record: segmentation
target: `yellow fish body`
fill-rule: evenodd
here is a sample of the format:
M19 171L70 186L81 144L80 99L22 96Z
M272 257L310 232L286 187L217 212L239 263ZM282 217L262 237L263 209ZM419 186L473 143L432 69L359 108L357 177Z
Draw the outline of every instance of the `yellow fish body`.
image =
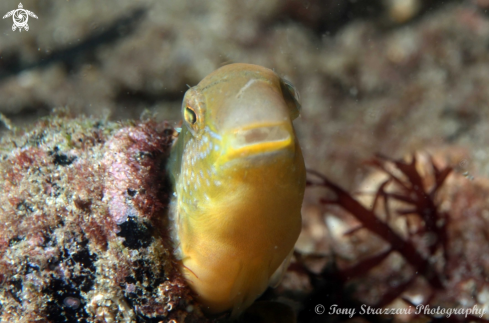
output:
M292 122L299 114L298 97L293 87L270 70L260 66L245 64L231 64L216 70L186 92L182 106L184 121L181 132L172 150L169 166L175 191L172 203L173 235L177 257L181 260L181 269L187 281L208 313L218 313L231 309L236 316L249 306L267 287L282 263L284 267L301 230L301 207L305 186L305 168L301 150L296 138Z

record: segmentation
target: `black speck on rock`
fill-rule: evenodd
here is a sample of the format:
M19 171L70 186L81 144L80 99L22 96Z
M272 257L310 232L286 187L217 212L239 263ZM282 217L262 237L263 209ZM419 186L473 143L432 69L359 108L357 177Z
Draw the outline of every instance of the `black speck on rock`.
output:
M131 284L135 284L137 281L134 277L128 276L126 277L125 278L126 283Z
M63 154L55 154L54 157L54 161L53 161L55 165L66 166L71 164L76 158L77 157L68 157L67 155Z
M34 210L34 209L31 204L30 204L25 201L23 201L17 204L17 210L19 211L23 211L28 213L32 213Z
M79 263L84 267L90 270L91 271L95 271L96 269L93 263L97 260L97 258L96 254L90 254L88 248L87 249L88 240L84 240L79 244L81 248L80 247L80 251L76 252L77 253L72 254L72 258L75 262Z
M142 151L133 156L135 160L140 162L146 159L152 159L154 158L154 154L152 152Z
M23 240L23 238L19 236L17 236L9 240L9 247L11 247L19 242Z
M92 288L95 277L96 269L94 263L97 259L96 254L90 254L88 247L88 240L83 240L79 245L79 250L71 255L67 249L64 250L61 259L50 259L50 268L54 269L60 262L65 262L69 268L73 268L77 263L81 268L80 275L72 275L67 281L57 278L53 278L48 286L42 291L46 294L50 295L50 299L47 304L46 316L51 322L62 323L88 322L90 316L86 311L85 306L86 304L81 296L81 292L87 292ZM69 306L74 300L78 300L77 306Z
M29 274L33 272L39 272L40 268L38 265L34 264L27 263L25 267L25 270L26 274Z
M20 295L19 295L22 291L23 285L22 280L18 279L14 280L13 280L9 283L11 283L11 288L10 290L12 295L19 304L21 304L22 303Z
M134 197L137 193L137 190L136 190L129 188L127 189L127 193L130 197Z
M120 225L120 231L117 235L121 237L126 238L122 245L131 249L136 249L145 248L149 246L153 240L151 234L151 225L147 223L139 223L135 220L133 218L129 218L128 220Z
M75 156L69 157L68 156L64 154L59 152L59 148L57 147L55 147L53 151L48 154L52 156L53 156L53 162L55 165L66 166L71 164L76 158Z
M52 245L53 240L52 237L52 230L50 230L48 229L43 235L44 241L41 246L44 248L48 247L48 246Z
M145 281L152 282L145 287L145 291L152 292L164 281L162 275L156 277L154 272L150 269L155 265L150 262L146 260L139 260L136 262L137 266L135 270L135 278L138 282L142 283Z
M79 290L75 286L66 283L62 280L58 279L54 279L46 290L49 290L52 297L50 301L48 301L46 313L48 321L59 323L64 323L87 322L89 316L85 309L85 302L82 301ZM66 300L68 297L75 298L80 300L80 305L77 307L71 307L66 305Z

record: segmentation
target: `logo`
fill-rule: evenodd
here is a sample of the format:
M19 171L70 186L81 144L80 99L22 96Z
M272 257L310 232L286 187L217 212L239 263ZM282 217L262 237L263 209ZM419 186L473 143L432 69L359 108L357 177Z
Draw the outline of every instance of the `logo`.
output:
M315 306L315 313L321 315L325 312L325 307L321 304L319 304Z
M28 10L23 9L23 5L19 2L18 8L9 12L3 16L3 19L13 16L13 21L12 30L14 31L18 28L20 33L23 27L27 32L29 29L29 27L27 23L28 21L28 16L38 19L38 17L32 12Z

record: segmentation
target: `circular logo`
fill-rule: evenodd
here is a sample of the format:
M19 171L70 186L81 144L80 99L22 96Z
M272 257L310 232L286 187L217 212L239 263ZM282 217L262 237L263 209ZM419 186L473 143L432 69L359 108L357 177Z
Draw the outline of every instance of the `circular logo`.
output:
M321 304L319 304L315 306L315 313L320 315L324 313L325 311L325 307Z
M22 26L26 25L28 20L28 16L25 10L18 9L13 16L14 23L18 26Z
M11 17L13 18L13 22L12 29L14 31L19 30L19 32L23 30L24 28L27 32L29 30L28 21L29 16L34 17L32 18L38 19L38 17L31 11L23 9L23 5L19 2L18 9L12 10L5 14L2 19L9 18L7 17Z

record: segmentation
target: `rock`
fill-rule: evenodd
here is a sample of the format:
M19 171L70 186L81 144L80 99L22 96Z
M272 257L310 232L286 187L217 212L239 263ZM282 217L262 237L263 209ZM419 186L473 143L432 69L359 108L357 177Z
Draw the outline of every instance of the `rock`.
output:
M156 322L206 321L175 266L165 224L165 215L170 189L166 180L165 163L174 132L168 125L149 122L114 123L82 117L75 119L59 115L40 121L28 131L16 131L3 138L0 144L0 321L10 322L31 321L56 322Z

